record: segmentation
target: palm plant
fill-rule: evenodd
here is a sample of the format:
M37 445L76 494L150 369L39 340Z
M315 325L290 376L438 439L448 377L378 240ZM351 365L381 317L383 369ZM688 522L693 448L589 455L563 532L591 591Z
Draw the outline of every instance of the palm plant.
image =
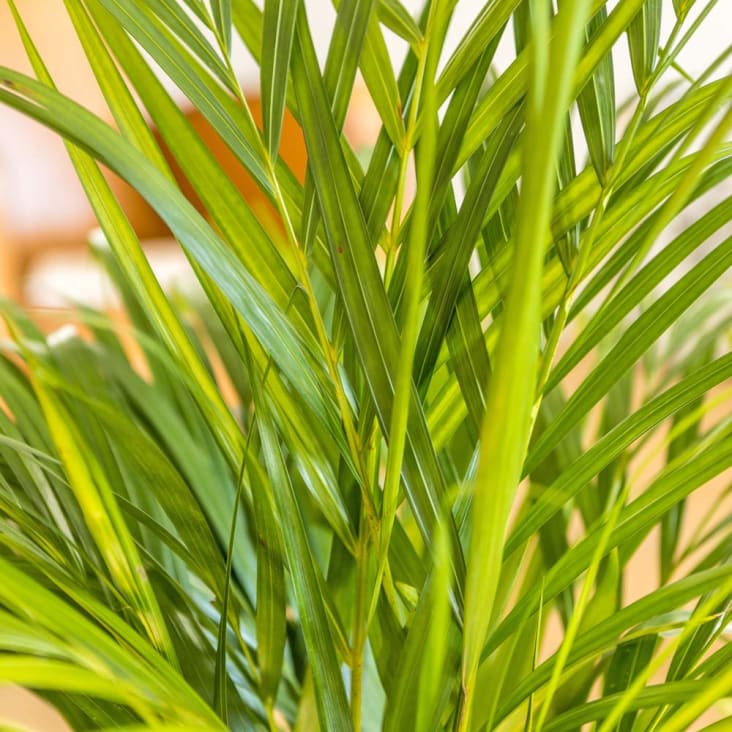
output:
M184 0L63 0L116 123L110 126L58 92L14 5L9 1L37 78L0 68L0 100L62 134L105 237L94 249L123 296L135 350L103 314L81 308L82 331L64 329L48 337L9 303L2 308L10 333L0 358L0 678L39 691L78 729L521 730L684 730L731 692L732 524L721 494L690 533L685 502L732 466L730 411L729 292L715 286L732 265L731 197L689 222L687 207L729 181L732 77L721 74L730 46L696 79L683 72L677 57L717 2L673 1L673 31L661 39L661 0L560 0L489 0L449 56L442 51L455 0L430 0L416 21L397 0L340 2L324 68L317 61L306 10L298 0ZM201 282L201 298L164 294L100 168L101 162L135 186L168 225ZM263 226L160 83L156 64L200 111L276 208L281 229ZM355 154L341 130L359 69L382 122L381 133L367 161ZM260 65L264 122L256 127L231 62L232 47L243 42ZM308 152L308 175L299 182L278 155L285 107L301 124ZM638 94L618 112L611 51L625 36ZM637 599L626 593L634 558L658 534L658 579L649 574ZM143 115L144 109L203 202L203 215L183 196ZM492 66L498 43L513 28L516 59L500 74ZM387 29L409 45L402 67L393 67L383 39Z

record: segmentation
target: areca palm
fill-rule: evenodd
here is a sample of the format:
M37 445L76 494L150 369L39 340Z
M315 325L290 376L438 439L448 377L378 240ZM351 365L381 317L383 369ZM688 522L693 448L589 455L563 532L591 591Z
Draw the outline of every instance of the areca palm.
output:
M431 0L415 20L397 0L340 2L323 69L317 61L307 10L298 0L216 1L63 0L116 124L112 127L58 92L18 13L15 17L37 78L0 68L0 100L62 134L105 237L95 250L123 296L142 368L103 314L81 310L88 338L66 329L48 338L11 305L3 310L12 336L2 350L0 432L0 678L40 691L79 729L581 729L681 730L732 692L729 639L730 521L721 499L690 534L684 504L732 465L730 410L729 294L718 286L732 264L729 196L685 226L683 214L697 199L729 182L732 77L722 74L729 47L696 79L683 73L677 58L716 3L673 0L673 31L661 38L659 0L587 0L487 2L449 55L443 49L454 0ZM100 171L100 162L134 185L167 224L201 282L201 297L171 298L156 281L139 241ZM275 207L280 227L265 227L158 80L158 66L196 107ZM381 133L365 162L342 135L345 115L359 70L381 119ZM231 62L232 47L244 43L261 67L263 125L257 128ZM623 591L633 559L654 531L660 531L659 576L632 602ZM300 182L278 155L285 108L301 124L308 153L308 174ZM637 93L621 126L611 52L625 35ZM144 116L194 187L204 213L185 199ZM516 58L502 73L493 68L496 48L513 27ZM393 65L383 39L387 29L409 45L401 67ZM547 644L554 619L562 628L554 648Z

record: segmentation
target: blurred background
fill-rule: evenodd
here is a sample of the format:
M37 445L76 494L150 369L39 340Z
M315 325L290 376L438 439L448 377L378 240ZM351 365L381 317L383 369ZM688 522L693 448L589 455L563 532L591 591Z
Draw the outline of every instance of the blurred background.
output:
M60 140L52 133L8 108L0 106L0 294L28 308L45 328L57 327L73 303L113 309L117 304L111 288L90 254L88 243L97 225ZM60 90L105 119L111 118L60 0L15 0ZM193 279L184 258L153 211L123 182L109 174L110 180L145 247L161 283L168 289L191 287ZM732 40L732 1L722 0L704 23L703 30L680 56L680 67L694 79ZM28 692L0 686L0 725L11 720L25 728L45 732L64 728L58 715L38 704ZM230 157L202 119L178 93L176 99L213 150L256 211L265 219L269 208L244 170ZM361 85L354 94L346 125L346 134L355 148L367 153L380 128L365 88ZM6 3L0 0L0 65L31 72ZM335 13L329 0L305 0L312 25L323 30L315 35L321 61L325 56ZM234 56L235 67L256 118L259 110L258 69L244 48L237 47ZM303 176L306 160L302 137L292 118L286 122L281 153L297 175ZM462 36L481 7L484 0L459 0L447 39L446 55ZM616 93L619 106L635 92L624 40L616 46ZM717 189L684 212L684 217L693 217L714 201L732 192L728 183L725 191ZM512 33L508 30L497 55L496 65L503 70L513 58ZM385 30L387 45L397 66L406 52L405 44ZM673 22L672 1L665 0L665 34ZM649 583L644 569L639 570L638 593ZM418 0L406 0L405 5L416 12L422 4ZM578 164L586 158L578 143ZM191 189L181 177L180 184L188 193ZM731 232L722 230L717 235L725 238ZM718 74L729 73L729 67L720 69Z

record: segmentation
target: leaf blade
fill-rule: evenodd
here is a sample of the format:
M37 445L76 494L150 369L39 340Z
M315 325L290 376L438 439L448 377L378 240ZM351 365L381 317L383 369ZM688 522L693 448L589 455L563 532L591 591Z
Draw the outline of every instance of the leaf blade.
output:
M261 92L265 138L270 158L275 159L279 148L286 102L288 74L294 38L299 2L295 0L266 0L264 4L263 37L268 40L263 44L261 62Z

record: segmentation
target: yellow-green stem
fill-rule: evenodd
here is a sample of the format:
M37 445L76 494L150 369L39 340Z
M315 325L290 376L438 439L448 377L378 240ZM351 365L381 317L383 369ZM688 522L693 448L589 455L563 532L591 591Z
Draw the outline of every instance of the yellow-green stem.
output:
M386 245L385 285L389 285L393 272L401 227L409 159L415 136L420 93L423 79L426 54L426 48L424 42L415 51L419 58L417 71L414 83L414 93L410 107L402 145L399 170L392 217L392 225L388 233Z
M369 528L362 511L360 525L356 572L356 589L354 603L353 632L351 654L351 715L354 732L360 732L363 688L363 674L364 652L367 634L368 568L370 556L369 551Z
M418 335L418 316L419 300L424 274L424 253L426 249L426 219L415 219L413 223L409 267L411 278L409 284L404 329L402 333L390 428L390 438L381 511L381 521L377 555L378 561L375 580L369 605L367 625L373 618L388 560L389 547L398 501L411 391L413 363ZM414 86L414 92L408 116L393 218L387 262L387 277L391 276L389 263L397 244L401 222L401 212L406 176L407 163L415 132L423 87L426 83L431 85L427 95L427 114L437 114L434 98L434 79L425 77L427 66L429 44L425 41L421 46ZM429 38L435 4L431 8L425 39ZM417 200L428 195L428 189L418 189ZM425 178L431 189L432 166ZM424 218L428 207L424 201L424 209L418 213Z

